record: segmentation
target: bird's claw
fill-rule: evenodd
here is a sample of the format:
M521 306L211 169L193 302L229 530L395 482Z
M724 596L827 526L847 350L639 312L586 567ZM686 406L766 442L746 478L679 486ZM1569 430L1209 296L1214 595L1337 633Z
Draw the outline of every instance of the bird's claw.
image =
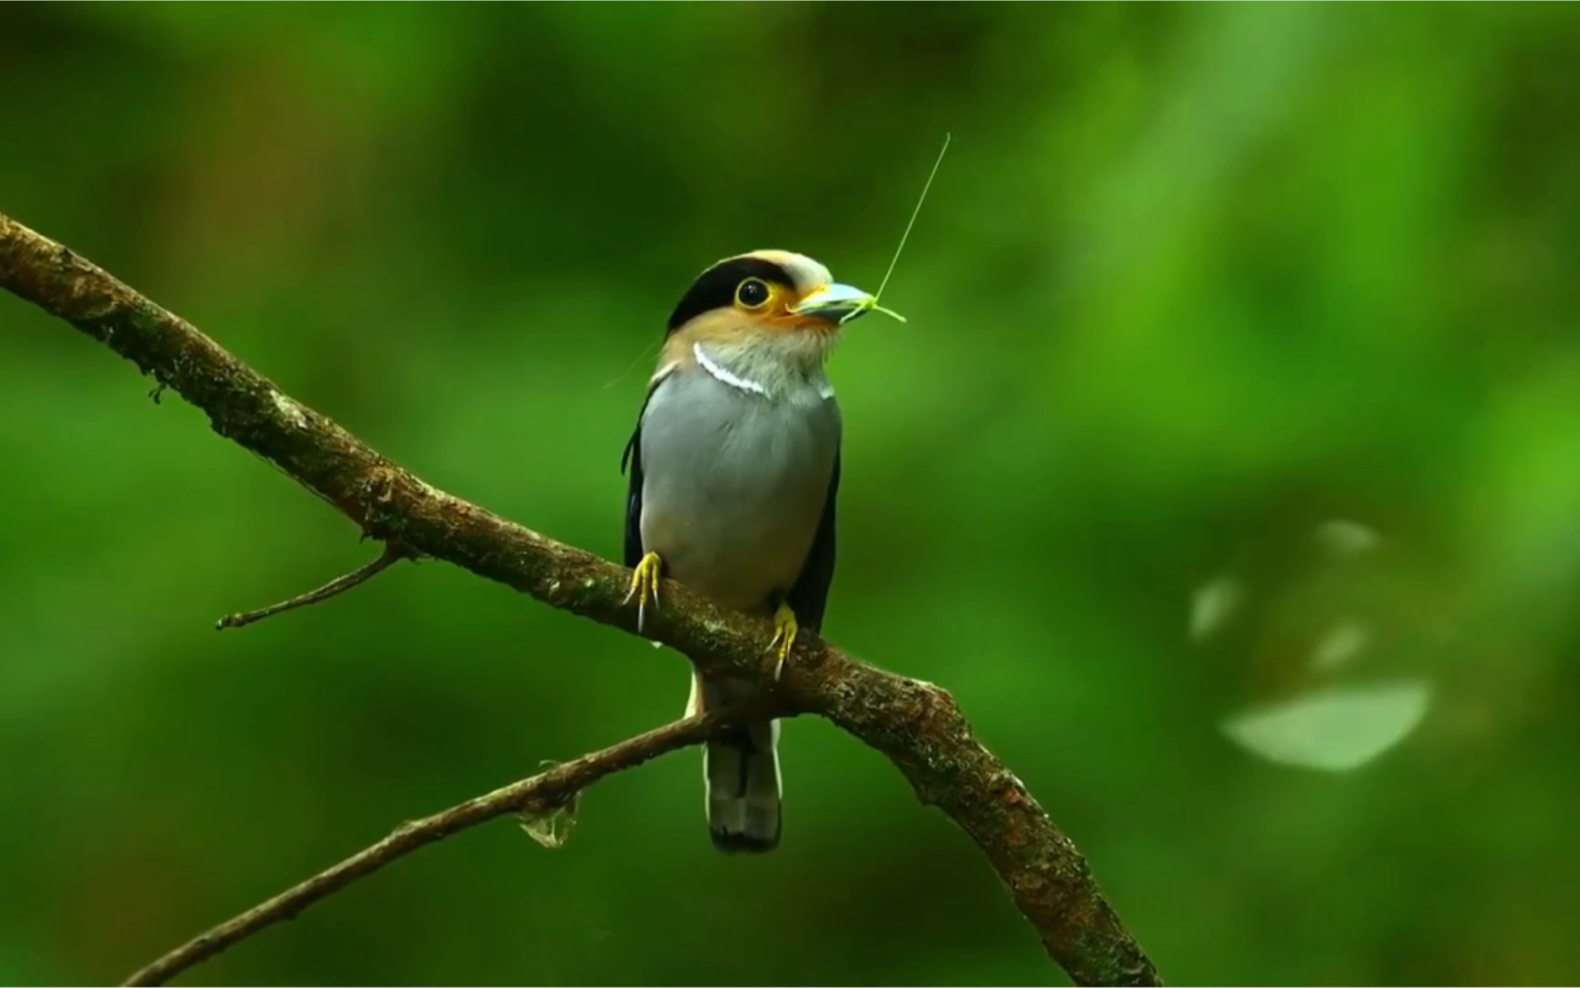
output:
M659 586L661 577L662 561L658 553L648 552L639 562L633 572L630 589L622 602L622 606L629 605L633 598L637 599L638 612L637 629L639 633L644 630L646 610L650 601L655 610L659 605Z
M775 635L769 646L769 651L775 652L774 681L777 682L781 679L784 666L793 648L799 629L795 614L787 603L781 603L775 615Z

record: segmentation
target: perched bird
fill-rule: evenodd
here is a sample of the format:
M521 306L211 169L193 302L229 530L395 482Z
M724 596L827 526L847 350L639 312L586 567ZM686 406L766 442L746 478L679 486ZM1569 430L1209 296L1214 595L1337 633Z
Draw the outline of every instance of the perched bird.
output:
M877 306L874 296L833 281L827 268L805 255L765 249L722 260L701 272L669 317L664 345L621 465L630 467L623 559L634 571L628 604L635 598L640 628L649 606L657 605L660 578L671 578L728 608L775 618L776 677L802 628L820 630L835 563L835 507L840 475L841 414L823 367L845 324ZM777 720L745 725L706 744L703 759L707 817L713 844L724 852L767 852L779 845L782 819ZM747 699L755 688L749 679L701 677L694 669L688 715Z

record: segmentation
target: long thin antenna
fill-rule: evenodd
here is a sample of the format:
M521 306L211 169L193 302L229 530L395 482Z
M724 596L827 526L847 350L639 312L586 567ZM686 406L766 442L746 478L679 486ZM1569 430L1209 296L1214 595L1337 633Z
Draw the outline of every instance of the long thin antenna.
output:
M874 297L874 301L881 298L892 275L924 201L950 143L952 135L946 131L945 140L904 232L886 273Z

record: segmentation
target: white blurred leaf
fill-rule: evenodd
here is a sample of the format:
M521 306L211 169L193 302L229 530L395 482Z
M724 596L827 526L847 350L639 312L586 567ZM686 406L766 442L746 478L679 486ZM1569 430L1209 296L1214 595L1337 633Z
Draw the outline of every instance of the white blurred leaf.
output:
M1375 548L1381 540L1375 530L1356 522L1344 520L1332 520L1317 527L1315 534L1316 541L1327 550L1337 556L1345 557L1357 555Z
M1313 650L1312 664L1315 669L1334 669L1353 661L1369 647L1372 637L1371 629L1363 622L1356 619L1343 619L1330 628L1318 641Z
M1228 737L1252 753L1276 763L1327 771L1348 771L1360 767L1400 743L1419 725L1429 706L1432 688L1426 681L1406 680L1313 692L1292 701L1246 711L1227 720L1221 728Z
M1234 615L1245 596L1244 588L1240 581L1230 576L1220 576L1202 585L1193 596L1189 625L1189 634L1192 640L1199 642L1216 632Z

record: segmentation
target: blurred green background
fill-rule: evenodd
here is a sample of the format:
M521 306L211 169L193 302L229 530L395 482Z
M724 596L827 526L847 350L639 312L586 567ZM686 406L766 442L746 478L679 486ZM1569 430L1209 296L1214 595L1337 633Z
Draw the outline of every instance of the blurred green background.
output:
M851 329L831 366L847 419L839 562L825 633L875 664L942 684L1083 850L1115 904L1172 984L1571 983L1580 967L1580 672L1580 10L1573 5L13 5L0 14L0 209L102 264L430 482L561 539L617 559L625 486L617 467L669 309L695 274L718 257L763 246L805 251L854 284L876 286L945 131L955 140L886 297L909 324L870 318ZM345 520L147 382L107 350L7 295L0 320L0 983L103 983L419 816L680 715L688 692L684 660L435 562L403 567L331 604L217 635L214 619L306 590L374 555ZM569 845L547 852L505 820L420 853L188 975L187 983L1015 984L1063 982L973 846L878 757L824 722L803 717L785 728L786 842L765 860L722 858L707 841L697 752L679 753L591 789Z

